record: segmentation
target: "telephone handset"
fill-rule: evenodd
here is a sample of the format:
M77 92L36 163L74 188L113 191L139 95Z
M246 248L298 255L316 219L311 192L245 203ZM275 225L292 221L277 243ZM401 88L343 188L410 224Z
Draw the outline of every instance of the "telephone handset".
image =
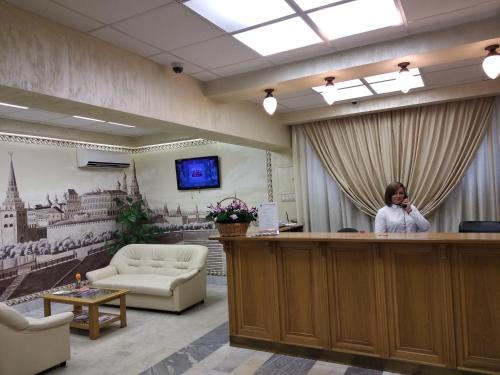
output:
M402 202L401 207L406 210L407 206L407 204L403 204ZM408 198L408 196L406 192L405 193L403 199L404 200Z

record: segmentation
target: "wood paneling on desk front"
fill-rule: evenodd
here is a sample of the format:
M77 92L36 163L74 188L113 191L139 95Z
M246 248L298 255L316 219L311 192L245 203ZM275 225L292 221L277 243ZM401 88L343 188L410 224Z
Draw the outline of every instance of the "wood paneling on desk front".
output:
M230 328L231 341L257 348L269 348L270 343L301 348L307 353L339 352L435 366L491 373L500 372L500 234L446 233L379 234L369 233L285 233L275 237L213 237L223 243L227 255Z

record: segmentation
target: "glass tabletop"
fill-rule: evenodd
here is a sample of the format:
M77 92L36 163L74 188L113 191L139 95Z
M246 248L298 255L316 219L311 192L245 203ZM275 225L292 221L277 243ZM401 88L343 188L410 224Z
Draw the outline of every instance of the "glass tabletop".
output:
M116 292L116 290L105 289L93 288L82 288L80 289L61 290L51 293L53 295L69 297L75 298L96 299Z

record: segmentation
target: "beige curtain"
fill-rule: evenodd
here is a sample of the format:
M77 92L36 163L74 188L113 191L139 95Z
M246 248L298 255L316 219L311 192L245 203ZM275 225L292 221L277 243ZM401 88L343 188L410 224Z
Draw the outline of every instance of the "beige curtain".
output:
M425 216L436 209L460 180L471 160L482 138L493 109L494 98L477 99L373 114L311 123L303 126L305 132L325 167L349 199L362 211L372 216L384 205L383 196L387 184L392 181L400 181L406 185L411 200Z

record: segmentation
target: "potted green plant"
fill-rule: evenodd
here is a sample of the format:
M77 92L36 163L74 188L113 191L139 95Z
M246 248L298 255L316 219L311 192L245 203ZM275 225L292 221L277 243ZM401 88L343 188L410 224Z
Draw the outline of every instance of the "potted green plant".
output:
M116 222L121 225L121 228L113 233L114 243L111 249L112 254L116 253L119 249L129 244L140 243L153 243L161 232L157 226L150 224L152 222L153 212L147 207L142 199L134 201L132 198L128 197L126 199L116 198L114 200L119 210Z
M214 221L221 236L240 236L245 235L251 221L255 221L257 217L257 211L255 207L249 208L245 202L235 197L234 198L230 197L222 200L215 205L212 204L208 206L209 212L206 217L207 220ZM225 206L221 203L227 200L232 200L229 204Z

